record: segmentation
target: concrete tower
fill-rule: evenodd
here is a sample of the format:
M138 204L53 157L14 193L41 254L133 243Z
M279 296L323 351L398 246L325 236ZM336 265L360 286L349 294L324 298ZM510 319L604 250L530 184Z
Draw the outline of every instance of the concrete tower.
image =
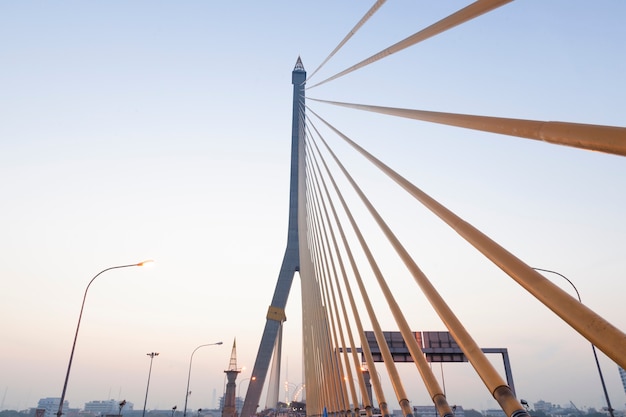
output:
M236 398L236 379L241 370L237 369L236 348L236 341L235 339L231 353L230 361L228 369L224 371L226 373L227 381L226 390L224 396L223 407L221 417L237 417Z
M304 113L306 72L299 56L292 73L293 95L291 158L289 205L289 216L287 240L287 245L271 304L266 315L266 323L255 362L247 392L241 413L241 417L249 417L256 412L271 360L279 334L282 330L282 323L286 320L285 307L295 272L300 270L299 223L304 224L305 206L305 194L304 129ZM276 362L274 368L278 370L278 376L280 376L280 354L274 356ZM279 378L273 381L274 387L269 387L269 391L278 393Z

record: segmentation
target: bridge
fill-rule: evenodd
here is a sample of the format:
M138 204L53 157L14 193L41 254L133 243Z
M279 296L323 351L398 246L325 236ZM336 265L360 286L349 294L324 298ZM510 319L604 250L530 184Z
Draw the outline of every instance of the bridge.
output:
M620 156L626 156L626 128L569 121L535 120L478 114L465 114L315 97L316 88L330 83L507 5L511 0L479 0L329 77L316 79L319 70L334 57L386 2L378 0L321 64L309 74L299 57L292 73L293 97L289 217L287 245L248 387L241 416L248 417L257 413L265 387L269 405L278 403L282 331L286 319L285 308L295 274L299 275L301 288L304 362L307 415L370 415L376 406L384 416L390 415L390 406L399 406L404 416L412 416L413 412L397 364L398 346L391 342L395 336L404 353L412 362L440 417L453 417L453 408L432 368L433 353L458 354L461 361L468 361L490 394L509 417L521 417L529 415L515 392L511 375L502 376L485 354L490 352L472 334L438 287L442 283L419 264L423 262L418 245L405 243L409 236L393 220L393 210L405 210L413 203L417 222L423 222L425 213L461 239L517 285L517 290L533 297L590 343L621 367L626 367L626 334L545 276L546 272L511 251L400 173L323 115L323 110L331 106L418 122L424 122L541 142L536 145L598 152ZM350 167L358 156L376 168L379 176L369 175L369 181L382 181L383 177L405 194L399 206L382 200L378 206L368 194L368 181L358 181ZM433 337L419 323L423 308L433 312L441 323L447 350L436 352L424 341ZM376 368L376 361L382 362L393 388L394 398L386 398ZM502 294L511 301L511 311L494 311L492 320L506 322L508 314L521 314L515 308L515 295ZM406 292L414 293L419 309L403 306L401 300ZM400 265L389 266L388 258L398 259ZM423 244L434 244L438 238L430 237ZM355 153L345 158L348 148Z

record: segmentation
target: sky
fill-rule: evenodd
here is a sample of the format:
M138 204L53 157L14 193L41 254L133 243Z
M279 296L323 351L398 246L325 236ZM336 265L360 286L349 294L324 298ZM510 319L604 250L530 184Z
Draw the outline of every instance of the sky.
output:
M153 361L147 409L182 408L192 352L200 345L223 341L196 351L191 369L189 409L211 408L222 393L232 347L236 339L240 389L246 390L286 244L292 95L291 72L299 55L310 75L374 2L251 2L80 1L42 2L0 2L0 261L0 410L33 408L40 398L60 396L83 293L89 280L105 268L155 259L153 268L126 268L105 272L89 287L66 397L73 409L91 400L125 399L142 408L152 351L161 353ZM584 303L620 329L625 329L626 165L624 157L344 109L309 101L310 107L422 189L532 266L557 271L575 283ZM531 0L514 2L346 76L307 91L307 97L378 105L527 119L625 126L626 84L625 26L626 4L620 1ZM508 348L518 397L586 408L606 405L589 343L346 147L336 140L337 150L473 336L482 347ZM390 0L308 83L323 80L469 4L465 1L434 2ZM481 410L497 406L468 363L432 367L443 383L450 403ZM403 309L415 330L445 330L417 288L393 262L394 254L378 245ZM295 277L286 311L283 380L292 386L302 384L299 281ZM598 352L613 408L625 409L626 398L615 363ZM413 406L428 404L428 397L412 365L401 365L403 380ZM568 292L572 287L554 273L550 278ZM392 331L394 325L381 308L380 321ZM385 388L392 409L397 408L388 382Z

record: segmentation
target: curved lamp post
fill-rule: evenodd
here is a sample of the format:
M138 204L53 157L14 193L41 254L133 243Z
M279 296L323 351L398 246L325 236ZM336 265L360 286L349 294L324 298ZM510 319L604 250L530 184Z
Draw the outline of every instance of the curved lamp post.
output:
M240 398L241 398L241 388L243 384L243 382L248 381L255 381L256 379L256 377L252 376L254 377L245 378L239 382L238 388L238 392L237 397ZM239 414L241 410L239 408L241 407L239 407L238 406L237 411Z
M155 261L147 260L139 263L117 266L107 268L101 271L92 278L89 282L85 290L82 302L77 325L74 338L70 356L61 396L60 401L59 407L57 413L57 417L61 417L63 413L63 405L64 401L69 377L73 358L78 334L85 303L88 290L93 281L99 276L105 272L110 270L131 267L139 266L143 266L151 263Z
M185 403L183 413L183 417L186 417L187 405L189 393L190 378L193 356L197 350L201 348L202 347L216 345L222 345L223 342L220 341L215 343L205 344L199 346L194 349L191 355L189 364L188 379L187 383L185 399ZM201 409L199 409L198 412L199 413Z
M614 417L613 409L610 402L608 392L605 383L600 365L595 347L595 346L592 342L591 345L595 361L598 371L601 383L607 404L608 409L610 417ZM553 273L565 279L573 288L577 296L578 301L582 303L580 295L576 287L570 279L558 272L551 270L536 268L533 267L532 269L543 272Z
M299 383L294 390L294 394L293 401L297 401L297 397L302 394L303 389L304 391L305 385L304 383Z

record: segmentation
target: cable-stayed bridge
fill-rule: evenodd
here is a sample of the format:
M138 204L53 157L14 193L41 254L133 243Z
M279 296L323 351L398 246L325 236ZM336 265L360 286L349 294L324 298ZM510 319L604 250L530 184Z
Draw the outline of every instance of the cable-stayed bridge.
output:
M245 417L254 414L261 403L261 393L266 386L269 405L278 403L282 329L286 317L285 308L296 271L301 281L304 377L308 415L350 415L364 412L370 416L375 405L387 416L392 406L399 406L405 416L412 416L412 409L395 361L398 350L390 342L389 331L397 332L440 416L453 416L453 409L425 354L419 317L403 308L398 300L406 292L420 293L421 308L434 311L465 360L469 362L488 391L509 417L527 416L509 377L501 375L487 358L482 345L475 339L429 275L420 265L419 251L404 243L404 233L393 226L393 209L404 210L408 200L430 213L501 271L503 276L518 284L518 289L533 297L620 366L626 367L626 334L547 278L529 262L509 250L395 170L324 116L324 109L335 106L389 116L550 143L564 149L573 148L622 156L626 155L626 128L565 121L539 120L448 112L319 98L314 95L315 89L335 81L406 49L507 5L511 1L479 0L329 77L316 80L317 72L333 58L385 3L378 1L318 67L308 74L299 57L292 74L293 94L290 206L287 246L273 298L267 312L265 327L241 414ZM367 180L358 180L341 157L337 147L352 150L387 177L390 187L397 187L407 193L401 206L385 201L378 207L367 193ZM374 348L382 361L393 388L394 398L386 397L378 373L363 371L375 369ZM397 258L404 269L386 269L387 256ZM392 317L394 329L380 323L381 315ZM495 311L494 318L506 321L506 312ZM511 310L515 311L515 295L511 295Z

